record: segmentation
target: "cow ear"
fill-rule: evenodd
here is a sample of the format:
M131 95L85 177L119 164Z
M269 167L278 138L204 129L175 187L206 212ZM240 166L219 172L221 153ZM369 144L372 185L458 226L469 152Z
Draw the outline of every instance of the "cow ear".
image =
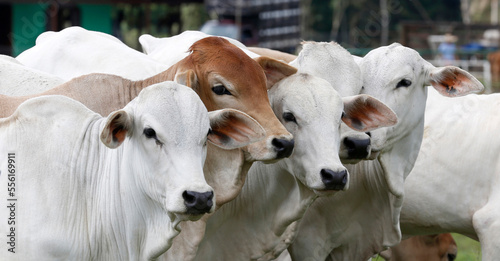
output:
M174 81L180 84L185 85L192 88L192 89L196 89L198 85L197 77L194 71L192 70L188 70L181 72L177 72L174 78L175 79Z
M355 130L366 132L377 128L391 126L397 124L397 116L389 107L374 97L364 94L362 94L343 98L344 106L344 112L342 116L342 121Z
M161 42L160 39L157 38L148 34L144 34L139 37L139 41L142 47L142 49L145 54L149 54L159 47L158 46L162 43Z
M246 146L251 143L259 141L265 137L265 130L257 121L248 115L240 111L232 109L223 109L209 112L211 130L208 135L208 140L215 145L221 148L230 150Z
M132 126L133 126L131 117L123 110L119 110L111 113L108 119L104 128L101 133L100 138L103 143L108 147L113 149L119 147L125 139L127 135L130 136L132 131Z
M453 66L447 66L443 67L433 67L429 74L429 83L441 94L445 96L451 97L462 96L471 93L476 93L482 91L484 87L476 78L469 73L457 67Z
M267 80L267 89L269 89L276 83L285 77L289 76L297 72L297 69L287 64L271 58L263 56L254 58L264 70Z

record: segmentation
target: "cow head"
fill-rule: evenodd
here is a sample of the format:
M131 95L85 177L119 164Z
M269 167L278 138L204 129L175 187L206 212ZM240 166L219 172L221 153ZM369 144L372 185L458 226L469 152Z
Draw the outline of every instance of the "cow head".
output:
M296 59L289 64L299 69L298 71L310 74L319 77L328 81L341 97L345 97L359 94L362 87L362 77L360 69L354 58L345 48L334 42L316 42L308 41L302 43L302 49ZM370 154L371 142L369 134L353 130L343 123L341 129L341 139L339 155L343 163L355 163L367 158Z
M122 168L131 175L124 175L122 185L126 190L142 192L147 199L152 199L154 203L149 203L182 220L188 219L193 220L198 219L203 214L214 211L215 203L213 190L205 181L203 173L203 167L206 154L206 142L210 141L221 148L232 149L244 146L261 139L265 136L265 131L257 122L247 115L238 111L229 109L216 111L208 113L198 96L189 88L173 82L163 82L144 89L139 96L122 110L116 111L110 114L101 134L101 141L110 148L115 148L124 143Z
M254 59L249 58L244 52L221 37L206 37L196 42L192 45L188 56L175 65L176 75L176 81L188 85L196 91L209 111L226 108L233 108L247 113L263 126L266 132L266 136L262 141L251 144L244 149L247 160L272 161L289 156L293 149L293 137L280 123L272 112L268 99L267 92L275 83L284 78L295 73L296 69L286 64L270 58L261 57Z
M426 103L427 91L426 86L430 84L443 95L452 97L480 91L485 87L469 73L455 66L435 67L426 61L413 49L394 43L389 46L381 47L371 51L361 61L360 66L363 76L363 86L361 93L369 94L379 99L393 109L398 117L398 123L391 127L379 129L371 132L372 143L371 147L373 157L377 156L379 152L386 152L380 158L390 192L399 198L395 204L397 208L401 207L403 191L403 181L412 169L419 151L421 142L423 137L424 113ZM394 223L397 227L399 214L394 216Z
M386 128L372 132L372 151L377 152L393 144L423 122L426 99L427 95L426 86L431 85L439 91L442 95L452 97L465 95L469 93L481 91L484 87L478 80L466 71L454 66L436 67L426 61L414 50L395 43L394 44L373 50L364 57L361 66L363 77L363 88L361 92L377 97L395 111L399 120L398 124L390 128Z
M348 188L348 175L347 171L340 161L338 154L340 143L340 126L341 122L358 131L368 131L378 127L394 125L397 120L393 111L377 100L366 95L360 95L348 97L343 100L327 81L307 74L297 73L279 82L269 93L271 104L276 115L285 126L294 136L296 145L294 153L280 164L284 164L287 170L298 178L303 184L319 193L325 190L343 190Z

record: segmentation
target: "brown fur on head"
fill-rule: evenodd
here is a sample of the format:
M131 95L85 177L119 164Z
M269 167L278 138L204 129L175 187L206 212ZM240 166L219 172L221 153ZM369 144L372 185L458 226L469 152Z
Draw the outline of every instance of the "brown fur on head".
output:
M267 94L267 90L280 80L296 72L296 69L286 64L267 57L260 57L254 60L244 53L241 49L222 38L213 36L204 38L196 42L189 48L190 54L169 69L170 75L175 74L177 79L184 81L197 92L207 109L211 111L228 108L236 109L245 112L263 126L266 132L266 138L259 142L251 144L245 149L248 153L247 157L248 161L274 159L276 152L271 142L275 138L291 140L292 136L281 124L272 111ZM217 94L215 87L224 89L224 93ZM195 75L190 75L187 71L191 71Z

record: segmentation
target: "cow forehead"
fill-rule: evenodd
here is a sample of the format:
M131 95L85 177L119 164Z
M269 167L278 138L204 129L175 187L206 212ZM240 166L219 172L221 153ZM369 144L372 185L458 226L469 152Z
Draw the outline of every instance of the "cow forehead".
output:
M273 87L269 93L272 98L271 102L273 106L282 106L285 111L289 111L295 114L305 121L309 121L321 117L335 117L341 114L343 107L343 103L340 96L328 82L318 77L303 73L298 73L288 77L280 82L278 88Z
M134 116L143 124L155 125L149 127L161 127L157 132L164 132L169 137L173 139L181 139L186 136L193 135L206 134L210 126L207 110L196 93L189 87L172 82L164 82L152 85L141 91L134 104Z
M246 82L257 82L265 87L266 81L264 72L261 66L247 55L240 49L223 38L217 37L206 37L194 43L190 49L192 58L198 69L202 71L202 73L216 73L231 81L237 80L243 83ZM248 77L242 77L242 75L246 75ZM249 84L245 84L245 86L249 86Z
M401 69L401 66L409 66L416 73L420 72L425 69L426 61L420 56L418 52L410 48L405 47L400 45L393 45L377 48L368 53L363 59L361 65L364 75L368 69L379 71L387 72L390 74L394 74L394 72Z
M362 85L362 79L360 69L351 54L345 49L336 43L317 42L305 42L303 45L303 49L299 54L297 59L299 68L299 71L310 73L325 79L343 96L350 96L358 94Z
M369 93L371 88L376 89L384 89L388 87L392 89L396 86L397 82L404 78L410 80L416 85L420 85L419 81L422 81L426 78L422 77L426 72L430 64L426 61L413 49L401 46L391 46L378 48L377 48L365 56L360 66L363 76L363 84L366 93Z

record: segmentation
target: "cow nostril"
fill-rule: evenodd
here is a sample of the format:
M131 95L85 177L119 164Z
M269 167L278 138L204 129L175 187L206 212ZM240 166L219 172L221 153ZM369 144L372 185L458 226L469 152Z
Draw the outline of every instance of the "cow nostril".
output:
M186 203L190 204L195 203L195 199L196 199L193 193L194 192L188 191L184 191L182 195Z
M372 136L371 133L372 132L365 132L365 134L367 134L370 138Z
M212 191L203 193L191 191L184 191L182 195L183 199L184 199L184 203L187 209L186 213L197 215L207 213L210 211L213 205L213 197L214 195Z
M354 144L353 140L348 137L347 137L345 138L344 138L343 142L345 146L349 149L353 149L355 148L355 144Z
M292 154L294 146L294 140L289 140L273 138L272 143L277 154L276 158L279 159L283 158L288 157Z
M214 195L212 191L211 192L207 192L208 196L207 197L207 206L211 208L213 205L213 195Z
M343 141L344 146L347 148L348 154L348 158L351 159L365 159L369 154L369 147L371 143L371 142L370 138L364 139L357 139L349 137L345 137Z
M344 189L344 188L347 183L347 172L346 170L340 171L335 171L328 169L322 169L320 173L321 174L322 182L324 183L326 191L327 190L340 190Z

